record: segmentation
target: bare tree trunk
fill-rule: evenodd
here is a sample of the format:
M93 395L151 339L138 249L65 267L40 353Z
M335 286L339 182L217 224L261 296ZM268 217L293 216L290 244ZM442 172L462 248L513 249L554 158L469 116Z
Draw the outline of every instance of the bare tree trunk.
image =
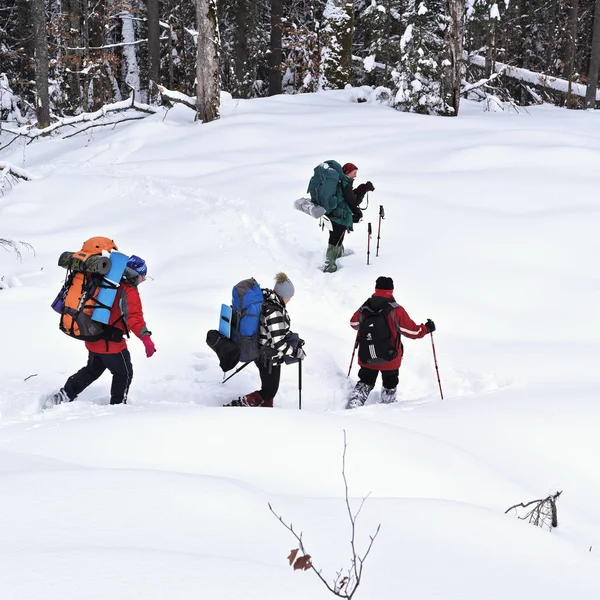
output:
M235 85L237 89L232 91L236 92L241 97L246 97L248 82L247 66L249 58L248 39L248 6L246 0L238 0L235 18L236 27L235 30L235 44L234 67L235 77L236 81Z
M462 60L466 22L466 0L448 0L448 14L450 18L450 22L447 31L447 37L446 42L450 65L444 68L443 72L444 82L443 86L444 90L445 102L453 111L446 113L450 116L457 116L459 110L461 85L462 79Z
M149 103L154 103L158 97L158 92L157 85L161 83L160 78L160 43L159 14L159 4L158 0L146 0L148 37L148 58L149 62L148 73L148 84Z
M390 66L389 64L390 60L391 28L392 21L391 6L391 0L386 0L385 10L386 8L386 15L384 37L384 46L383 50L384 62L384 68L383 85L388 85L388 75Z
M49 64L47 30L46 14L43 0L31 0L33 28L34 32L35 73L37 100L36 105L37 127L41 129L49 126L50 122L49 99Z
M495 70L496 41L496 18L490 20L490 27L488 31L488 35L487 42L488 50L486 55L485 70L485 75L487 79L492 76Z
M576 50L577 30L578 12L579 0L571 0L569 8L567 40L565 57L566 67L566 78L568 81L568 89L566 97L566 104L567 108L573 108L572 83L574 74L575 54Z
M282 30L283 0L271 0L271 19L270 42L269 65L269 95L281 94L282 90L282 79L281 64L283 59L282 46Z
M585 107L594 109L596 105L596 98L600 65L600 0L595 0L595 4L591 58L589 66L587 87L585 101Z
M106 90L111 88L106 75L104 61L105 58L103 50L95 50L92 48L99 48L105 44L105 7L103 2L96 2L89 13L88 18L89 46L92 50L90 52L90 58L94 67L90 70L92 90L92 108L96 110L105 104L106 98Z
M196 0L197 4L198 40L198 49L196 66L197 88L196 106L197 108L196 119L206 123L219 118L220 96L219 61L218 49L219 45L217 23L216 0Z
M174 76L173 53L173 28L172 23L169 22L169 27L167 31L167 36L168 70L168 83L169 89L173 89Z

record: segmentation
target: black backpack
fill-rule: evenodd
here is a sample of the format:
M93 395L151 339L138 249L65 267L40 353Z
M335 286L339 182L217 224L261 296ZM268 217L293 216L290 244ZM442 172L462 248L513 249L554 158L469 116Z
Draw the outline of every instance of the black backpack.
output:
M358 352L361 363L367 365L380 365L392 361L398 356L398 352L401 345L400 338L400 328L392 311L398 304L386 298L371 297L359 308L360 320L358 335ZM393 341L391 328L387 318L391 312L396 329L396 341Z

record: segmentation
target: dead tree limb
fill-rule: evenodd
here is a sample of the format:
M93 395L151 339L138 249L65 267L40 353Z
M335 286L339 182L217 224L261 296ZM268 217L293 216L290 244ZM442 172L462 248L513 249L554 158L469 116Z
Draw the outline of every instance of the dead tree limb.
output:
M73 133L63 136L62 140L63 139L67 139L93 128L100 127L111 126L111 125L115 126L121 123L129 121L141 120L147 118L143 116L139 117L133 117L117 120L119 121L111 121L104 123L95 123L84 128L80 129Z
M16 241L0 238L0 247L10 252L11 251L15 253L20 262L22 259L22 255L20 250L20 246L22 246L28 250L33 252L35 256L35 251L32 245L26 242Z
M381 528L381 524L378 525L374 534L369 536L369 543L366 550L361 557L358 553L355 542L356 534L356 521L368 496L363 498L357 510L353 513L351 506L347 478L345 473L347 444L346 437L346 432L344 429L344 445L342 461L342 474L345 490L345 502L351 526L351 558L350 567L345 570L341 569L337 572L332 582L327 581L320 570L315 567L311 556L307 551L303 541L302 532L297 533L292 523L286 523L281 516L277 514L270 503L268 505L271 512L277 519L294 537L298 543L298 548L292 550L288 558L290 565L296 570L312 570L331 593L340 598L351 600L356 592L362 580L364 564L372 548L374 542Z
M558 527L557 512L557 508L556 503L563 491L559 491L554 494L542 499L538 499L525 503L519 503L508 508L505 512L505 515L513 509L520 520L525 520L534 525L543 528L547 527L550 529ZM517 509L520 508L530 508L523 517L519 515Z
M196 98L194 97L188 96L180 92L169 90L163 86L159 85L157 87L160 93L162 98L169 103L180 103L195 111L196 111Z
M8 163L0 162L0 178L5 177L9 175L15 178L30 181L34 178L28 172L24 170L14 166Z

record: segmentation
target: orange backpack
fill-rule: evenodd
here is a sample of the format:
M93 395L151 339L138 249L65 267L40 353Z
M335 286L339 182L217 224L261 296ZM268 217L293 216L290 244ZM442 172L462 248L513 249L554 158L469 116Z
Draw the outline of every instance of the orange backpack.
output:
M104 275L110 270L111 262L109 258L102 255L102 251L119 250L113 240L103 237L95 237L86 241L79 253L63 252L59 258L58 265L68 270L63 287L52 304L52 308L60 314L59 329L71 337L84 341L91 341L105 340L119 342L123 336L123 331L116 327L93 321L91 317L94 310L101 305L97 300Z

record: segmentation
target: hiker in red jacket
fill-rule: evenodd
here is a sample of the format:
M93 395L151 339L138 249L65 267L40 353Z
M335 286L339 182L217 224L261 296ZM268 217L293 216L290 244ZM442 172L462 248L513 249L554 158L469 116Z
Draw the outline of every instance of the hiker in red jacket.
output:
M425 324L418 325L410 318L405 309L396 302L393 295L393 280L388 277L378 277L375 292L354 314L350 323L351 327L359 331L358 336L359 347L358 360L360 368L358 375L359 380L349 397L348 408L355 408L363 406L374 386L380 371L382 376L381 402L386 403L395 402L401 362L403 354L402 336L414 339L422 338L428 333L435 331L435 324L429 318Z
M84 342L89 354L87 364L68 379L63 388L49 398L49 405L72 401L85 389L102 375L107 368L113 374L110 404L126 403L128 390L132 380L133 372L130 355L125 337L120 341L101 340L93 342ZM143 342L148 359L157 351L145 322L138 287L146 279L147 269L145 261L133 254L128 261L123 278L119 286L110 314L109 323L120 329L127 335L131 332Z

